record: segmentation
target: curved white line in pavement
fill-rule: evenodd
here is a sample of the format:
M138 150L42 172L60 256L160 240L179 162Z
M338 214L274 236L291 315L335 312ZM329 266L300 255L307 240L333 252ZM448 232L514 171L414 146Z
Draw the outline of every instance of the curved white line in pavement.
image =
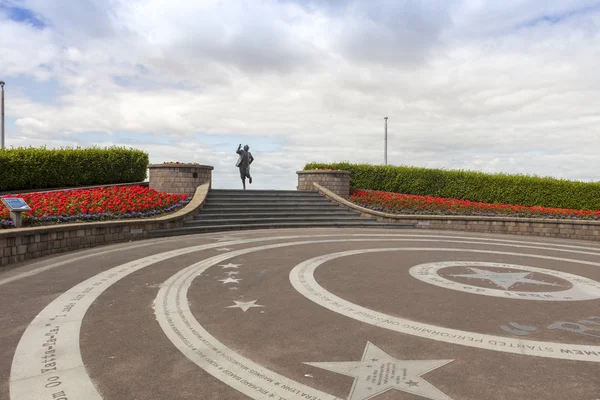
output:
M460 236L437 235L391 234L331 234L327 235L298 235L244 239L189 247L165 252L126 263L103 272L78 284L55 299L37 315L24 332L14 354L9 384L11 400L39 400L51 398L53 394L64 391L70 398L92 400L101 399L84 367L79 346L79 333L84 316L91 304L107 289L116 282L134 272L151 265L171 258L199 251L264 241L335 237L377 237L395 241L446 242L483 245L505 246L598 255L590 252L511 243L528 243L523 241L511 241L500 239L483 239ZM340 239L334 241L374 241L383 239ZM309 243L335 242L331 241L313 241ZM235 257L234 252L223 255ZM403 236L406 239L389 239ZM599 250L589 247L584 250ZM106 252L122 250L114 249ZM283 244L292 245L299 243Z
M71 256L69 259L54 263L25 272L6 278L0 280L0 286L28 277L33 276L46 271L65 265L86 259L111 253L120 251L124 251L137 248L151 246L157 242L153 242L147 243L141 243L131 244L127 246L120 246L117 248L105 250L99 249L101 250L95 249L91 253L78 256ZM56 253L52 256L68 256L66 253ZM170 240L161 241L161 243L167 243L177 241L174 239ZM35 264L45 262L43 261L37 261ZM85 250L91 250L90 248Z
M595 362L600 362L600 346L571 344L526 340L478 333L432 325L393 316L366 308L343 299L331 293L317 283L314 277L314 270L324 263L342 257L370 253L396 251L431 251L464 252L509 255L553 260L600 266L600 263L522 253L450 248L388 248L386 249L367 249L346 251L319 256L303 262L294 267L289 276L292 284L296 290L310 300L334 312L362 322L401 333L428 339L483 349L523 355L572 360Z
M467 261L444 261L416 265L410 268L409 272L412 277L426 283L447 289L487 296L524 300L539 301L582 301L600 299L600 283L591 279L565 272L536 267L502 263ZM527 291L509 290L476 286L461 282L451 280L438 274L440 269L457 266L461 267L474 268L489 267L527 272L535 272L559 278L570 283L572 287L561 290L545 291ZM536 283L549 287L556 286L542 281ZM472 274L462 274L461 277L477 276ZM502 274L496 274L495 278L502 278ZM503 274L511 274L512 271ZM527 277L524 281L530 281Z
M161 287L155 301L155 312L157 320L166 335L180 352L205 371L229 386L253 399L271 400L276 399L282 400L304 398L316 400L342 400L337 397L318 390L272 371L233 351L210 334L194 317L189 307L187 292L193 280L209 268L232 257L230 254L219 257L214 257L186 268L168 279ZM260 250L255 248L247 251L237 251L237 255ZM259 248L274 248L283 246L272 245Z
M510 243L527 243L538 246L548 246L547 250L563 251L594 255L600 255L600 248L572 245L567 245L556 243L532 242L525 239L515 240L496 238L482 238L466 236L441 235L419 234L326 234L322 235L313 235L291 236L285 238L320 237L345 236L358 237L412 237L435 238L446 238L483 241L482 245L487 242ZM29 271L0 280L0 286L5 284L41 273L61 266L92 257L119 251L124 251L140 247L150 246L156 243L154 240L152 243L134 244L124 247L100 251L76 257ZM160 243L179 241L183 239L178 238L176 239L161 239ZM598 252L599 253L587 252L583 252L580 250L589 250ZM66 256L63 252L62 254L54 254L57 256ZM192 239L188 235L185 240ZM268 238L261 238L265 240L271 240Z

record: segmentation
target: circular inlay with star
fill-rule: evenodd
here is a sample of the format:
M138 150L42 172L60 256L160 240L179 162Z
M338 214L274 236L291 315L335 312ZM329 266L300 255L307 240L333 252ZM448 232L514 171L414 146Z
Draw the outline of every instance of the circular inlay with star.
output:
M450 289L482 295L530 300L565 301L587 300L600 298L600 282L566 272L522 265L472 261L449 261L420 264L411 268L409 272L413 277L430 284Z

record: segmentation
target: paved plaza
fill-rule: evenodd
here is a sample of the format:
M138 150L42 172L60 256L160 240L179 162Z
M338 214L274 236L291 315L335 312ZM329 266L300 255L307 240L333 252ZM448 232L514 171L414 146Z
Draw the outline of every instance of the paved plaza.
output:
M456 400L591 400L600 399L600 246L592 242L451 232L381 229L282 229L173 237L94 248L26 263L0 271L0 399L15 400L247 399Z

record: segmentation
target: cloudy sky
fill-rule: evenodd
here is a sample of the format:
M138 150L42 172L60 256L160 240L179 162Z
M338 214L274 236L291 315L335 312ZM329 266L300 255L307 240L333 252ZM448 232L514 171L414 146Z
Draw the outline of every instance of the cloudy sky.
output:
M149 151L151 163L167 161L197 162L214 166L214 187L241 187L235 165L237 144L249 144L255 158L252 188L295 189L297 171L310 161L346 161L383 164L383 117L389 117L389 164L541 175L589 181L600 179L600 1L594 0L353 0L0 0L0 80L6 81L6 146L126 145Z

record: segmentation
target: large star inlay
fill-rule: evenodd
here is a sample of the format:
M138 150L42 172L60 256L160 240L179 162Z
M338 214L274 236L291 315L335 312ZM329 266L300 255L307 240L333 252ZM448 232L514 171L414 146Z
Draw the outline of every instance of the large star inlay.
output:
M371 399L390 390L396 390L420 396L427 399L436 400L452 400L448 396L436 388L424 379L421 376L454 361L452 360L401 360L395 359L368 341L361 361L337 362L311 362L306 364L355 378L348 400L364 400Z
M528 278L526 277L532 273L530 272L496 272L472 267L468 267L468 269L475 273L471 274L466 274L450 275L453 277L460 277L474 279L479 279L488 280L492 282L496 285L506 290L511 289L515 284L522 283L551 286L560 286L555 284Z

